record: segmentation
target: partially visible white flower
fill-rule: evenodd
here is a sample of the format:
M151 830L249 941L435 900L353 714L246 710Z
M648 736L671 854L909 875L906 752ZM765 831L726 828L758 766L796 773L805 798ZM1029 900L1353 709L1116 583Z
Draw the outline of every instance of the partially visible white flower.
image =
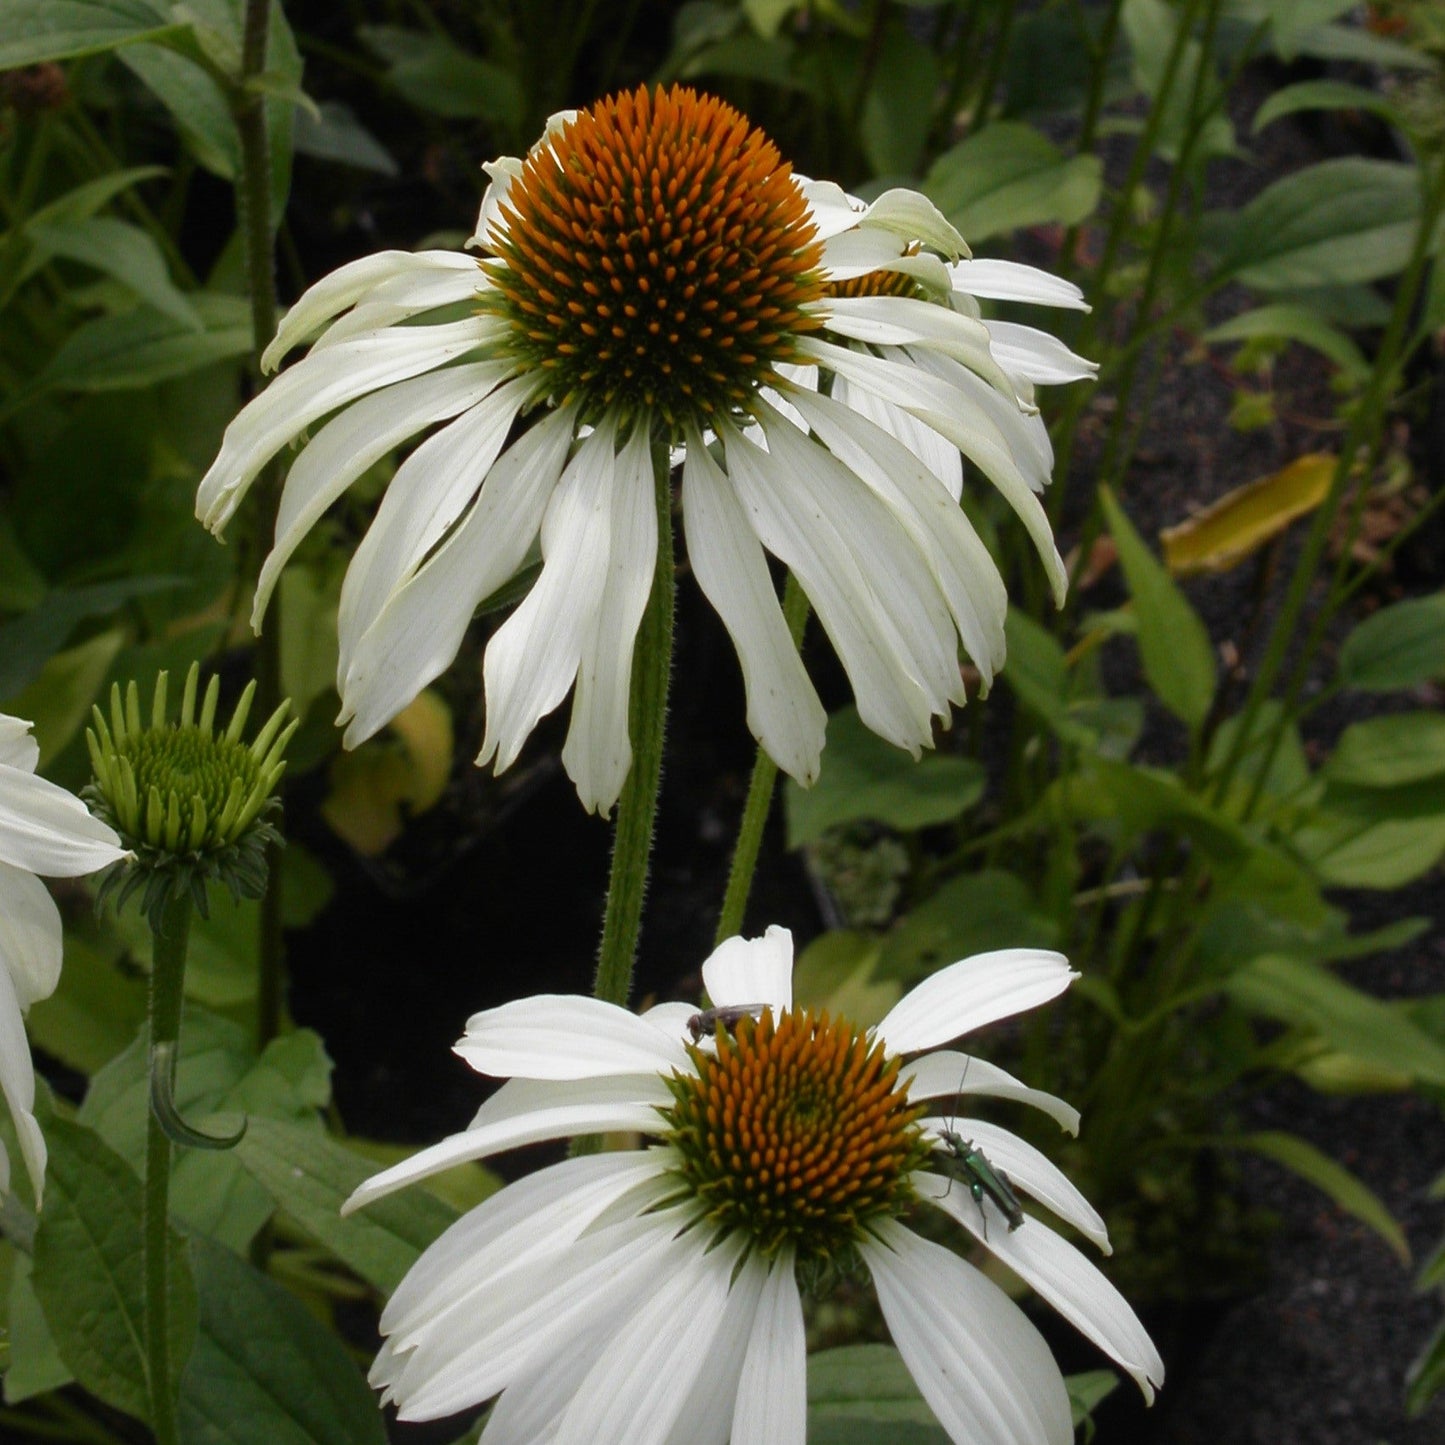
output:
M645 1147L569 1159L506 1187L460 1219L424 1253L396 1290L381 1319L386 1339L370 1377L405 1420L440 1418L496 1398L482 1445L804 1445L806 1408L804 1325L797 1267L863 1262L872 1276L893 1339L934 1413L958 1445L1067 1445L1074 1439L1064 1381L1043 1338L1005 1293L956 1254L912 1231L908 1221L927 1204L950 1215L1129 1372L1149 1400L1165 1374L1159 1355L1125 1300L1083 1254L1033 1214L1013 1229L988 1194L980 1201L941 1171L943 1130L961 1130L1020 1191L1106 1250L1103 1221L1041 1152L997 1125L955 1116L959 1094L1021 1100L1076 1130L1077 1112L982 1060L937 1048L958 1035L1055 998L1075 976L1057 953L1012 949L962 960L926 980L870 1031L793 1008L791 935L773 927L760 940L728 939L702 966L705 986L723 1015L715 1037L689 1047L690 1004L664 1003L640 1017L592 998L550 995L517 1001L474 1015L456 1051L480 1072L507 1080L464 1130L374 1178L352 1195L347 1211L455 1164L524 1145L605 1131L645 1135Z
M473 241L486 255L386 252L353 262L313 285L288 313L262 361L268 369L308 340L311 351L241 411L198 490L197 513L219 535L266 462L310 428L317 428L291 467L254 603L256 627L287 560L326 509L374 463L429 431L398 468L345 577L339 612L338 688L349 747L376 733L452 661L476 609L541 555L539 578L485 650L486 731L478 762L510 766L540 718L574 695L564 763L588 809L610 810L631 763L628 712L632 654L659 552L652 448L665 446L682 466L681 509L691 570L732 636L744 677L749 727L779 766L806 785L817 776L827 718L788 633L767 560L773 555L797 576L850 679L864 723L915 756L964 695L960 645L987 686L1004 659L1005 584L960 506L962 450L1021 516L1061 597L1066 576L1038 497L1053 461L1034 401L1034 385L1089 376L1094 369L1040 331L980 319L976 296L1079 305L1075 289L1023 267L967 260L965 241L925 196L895 189L865 207L825 183L798 181L770 141L727 104L679 87L623 94L554 118L528 157L492 161Z
M64 789L34 774L39 754L28 722L0 713L0 1088L7 1101L39 1208L43 1192L46 1146L34 1113L34 1075L23 1017L33 1003L50 996L58 982L62 958L62 925L57 906L37 876L72 877L92 873L126 856L113 830L89 814L83 803ZM0 1193L9 1185L9 1161L0 1145Z

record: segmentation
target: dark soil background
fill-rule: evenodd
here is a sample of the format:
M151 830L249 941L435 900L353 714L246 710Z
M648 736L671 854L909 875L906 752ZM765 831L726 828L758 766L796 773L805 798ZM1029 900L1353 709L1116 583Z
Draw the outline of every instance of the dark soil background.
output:
M455 711L460 756L450 792L377 863L358 859L336 843L314 812L319 780L301 780L291 810L297 837L322 856L338 882L334 901L308 930L291 938L293 1016L323 1033L337 1063L336 1098L347 1127L362 1135L420 1144L466 1125L486 1086L449 1052L471 1011L529 992L588 990L606 880L609 830L583 815L556 760L566 713L543 726L516 770L498 781L469 765L479 734L479 633L445 682ZM1104 1445L1431 1445L1445 1440L1445 1399L1413 1422L1403 1416L1404 1372L1440 1316L1440 1300L1415 1296L1408 1272L1373 1235L1279 1167L1245 1160L1240 1184L1247 1203L1268 1209L1279 1221L1256 1290L1232 1302L1149 1315L1172 1371L1158 1406L1146 1415L1120 1390L1098 1417ZM679 589L680 630L659 835L636 996L695 997L698 965L708 952L752 755L735 658L721 627L686 578ZM1274 373L1282 420L1257 432L1237 433L1226 424L1235 386L1225 366L1180 335L1149 360L1159 379L1124 501L1146 538L1227 490L1331 442L1335 403L1322 362L1291 351ZM1343 1100L1284 1084L1245 1104L1247 1126L1295 1130L1357 1171L1403 1223L1418 1263L1445 1230L1445 1211L1425 1191L1445 1167L1445 1134L1438 1106L1412 1095ZM1353 966L1351 980L1385 997L1445 991L1445 936L1440 927L1442 881L1438 872L1404 893L1348 899L1362 929L1409 913L1434 916L1436 927L1406 950ZM1217 201L1238 205L1283 173L1361 140L1288 121L1269 128L1254 146L1262 163L1216 166ZM800 947L824 926L802 865L783 850L776 816L749 914L750 933L773 921L790 925ZM1276 600L1280 586L1248 566L1188 588L1217 642L1234 642L1248 664L1256 643L1240 632L1260 587ZM1437 537L1414 547L1364 606L1445 584ZM1240 93L1238 125L1285 76L1260 66ZM1089 496L1096 457L1085 444L1068 483L1075 499ZM1312 719L1312 733L1330 740L1354 716L1335 706ZM1415 460L1439 468L1422 412L1414 419ZM1244 297L1224 295L1211 321L1242 308ZM823 689L830 708L847 699L834 678ZM1091 402L1101 432L1111 398ZM1098 1356L1068 1362L1071 1369L1097 1367ZM1144 745L1168 747L1167 730Z

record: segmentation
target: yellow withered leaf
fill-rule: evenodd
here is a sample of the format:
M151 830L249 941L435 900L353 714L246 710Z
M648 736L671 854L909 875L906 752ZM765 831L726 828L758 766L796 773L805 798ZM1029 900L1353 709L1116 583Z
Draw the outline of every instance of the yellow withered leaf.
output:
M1298 519L1315 509L1327 494L1338 461L1332 454L1314 453L1297 458L1283 469L1233 489L1189 520L1160 532L1165 564L1175 577L1228 571Z

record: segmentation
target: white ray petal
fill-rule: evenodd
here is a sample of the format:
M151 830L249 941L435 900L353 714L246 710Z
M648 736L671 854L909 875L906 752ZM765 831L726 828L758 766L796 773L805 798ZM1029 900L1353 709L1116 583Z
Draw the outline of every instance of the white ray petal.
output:
M933 1201L967 1228L998 1258L1131 1375L1150 1404L1164 1379L1164 1364L1141 1322L1115 1287L1079 1250L1036 1219L1029 1219L1016 1230L1008 1230L1000 1214L993 1210L986 1234L979 1208L971 1198L956 1190Z
M745 682L748 728L782 769L805 786L816 780L827 719L790 635L762 549L727 478L714 463L700 437L693 436L688 443L682 493L683 515L689 560L699 585L722 619L736 649Z
M879 1239L860 1245L893 1340L931 1409L956 1445L1072 1445L1073 1431L1067 1392L1060 1371L1041 1335L999 1287L947 1249L916 1236L890 1218L878 1230Z
M824 246L822 269L829 282L845 281L877 271L904 254L906 243L890 233L875 229L865 230L853 227L829 239Z
M523 376L497 386L472 407L418 446L404 461L389 484L373 522L353 556L342 587L337 623L340 648L338 684L344 683L354 648L389 600L472 501L502 449L516 417L535 390L535 379Z
M464 1162L479 1160L501 1151L576 1134L650 1131L658 1128L658 1107L666 1107L672 1099L663 1081L656 1073L563 1082L516 1079L504 1084L480 1110L469 1128L450 1136L367 1180L346 1200L341 1213L349 1213L404 1186Z
M890 1054L910 1053L939 1046L977 1028L1038 1006L1060 995L1078 975L1058 952L1033 949L1007 949L982 953L956 962L923 980L893 1007L874 1030Z
M333 318L397 276L454 271L478 272L476 260L463 254L438 250L416 253L392 250L363 257L342 266L311 286L283 316L276 333L261 357L262 372L272 372L285 354Z
M1077 355L1050 333L1031 327L1003 321L986 322L992 351L1001 365L1011 374L1023 377L1034 384L1057 384L1095 378L1099 365Z
M568 734L562 753L563 765L574 783L585 810L606 815L619 796L633 757L629 733L629 704L635 642L657 569L658 519L648 428L639 425L616 458L610 513L611 524L607 571L600 602L592 619L593 626L581 652ZM661 585L672 586L670 576Z
M453 1050L478 1072L496 1077L523 1077L545 1079L577 1079L594 1076L643 1073L650 1069L692 1071L681 1038L673 1039L627 1009L588 996L550 994L521 998L471 1016L465 1034Z
M35 1092L33 1067L19 1000L9 971L0 967L0 1089L8 1105L15 1130L32 1184L37 1210L41 1207L47 1151L41 1131L33 1113Z
M328 413L386 385L437 369L486 344L496 333L496 323L479 317L441 325L395 328L353 339L305 358L280 376L238 414L225 431L220 452L198 486L196 512L208 529L219 536L259 471L283 446Z
M38 765L40 747L32 734L33 723L0 712L0 765L11 767L24 772L33 773Z
M952 263L949 268L955 285L966 294L984 298L1017 301L1085 311L1091 310L1079 288L1069 281L1038 268L1011 261L975 258Z
M920 192L906 188L892 188L882 193L867 206L859 220L859 225L880 228L893 232L909 242L918 241L937 250L950 260L972 256L964 239L933 202Z
M341 722L349 722L343 742L353 748L389 721L453 660L478 603L508 582L522 565L538 533L548 503L565 466L575 424L575 412L564 410L550 414L520 437L492 466L470 511L430 558L388 598L374 621L353 648L341 692Z
M795 1279L793 1254L790 1249L781 1251L765 1279L737 1390L731 1445L805 1445L807 1416L806 1379L806 1342L801 1300Z
M112 828L90 814L84 803L68 791L26 769L0 764L0 862L49 877L73 877L91 873L127 856Z
M697 1376L709 1365L713 1345L724 1318L730 1278L738 1250L724 1246L706 1252L693 1234L674 1241L659 1267L656 1287L631 1317L621 1322L616 1334L577 1391L558 1428L554 1445L663 1445L688 1400Z
M59 980L62 960L62 922L58 908L44 884L28 870L0 862L0 965L12 980L19 1008L26 1012L36 1002L52 995Z
M798 396L797 408L833 453L868 484L906 528L932 572L967 649L987 683L1004 661L1007 593L994 562L958 504L902 443L848 408L824 396Z
M862 558L836 524L839 507L831 485L819 485L818 465L801 448L822 451L785 425L777 427L766 453L734 431L725 440L728 474L758 540L797 574L852 683L861 717L872 730L916 754L930 740L935 698L906 665L909 652L871 583L877 567L864 571ZM872 507L856 505L862 499L855 496L850 532L866 534L891 527L883 507L869 496ZM797 448L789 447L784 428L797 435Z
M841 187L830 181L812 179L795 173L794 179L798 182L808 206L819 240L827 241L856 227L865 207L861 202L855 203Z
M365 471L403 442L439 421L447 420L480 401L506 375L510 363L487 361L468 363L400 382L355 402L325 424L301 452L286 476L277 515L274 545L261 568L250 623L257 630L285 564L320 517Z
M392 326L428 311L474 299L492 286L475 262L468 268L442 268L432 271L402 273L374 288L345 315L333 322L313 343L312 351L324 349L361 333Z
M934 1051L906 1063L900 1077L906 1082L910 1098L916 1100L974 1095L1003 1098L1025 1103L1046 1113L1071 1135L1077 1135L1080 1121L1079 1111L1061 1098L1029 1087L996 1065L981 1058L954 1051Z
M961 500L963 484L963 458L957 446L921 421L891 402L863 388L852 386L844 377L835 377L831 396L834 401L869 420L894 437L943 484L951 499L956 503Z
M615 466L613 426L605 423L584 440L552 495L541 528L543 568L530 593L488 643L483 666L487 713L484 741L477 760L480 766L495 758L498 773L512 764L539 719L560 704L575 678L587 632L603 595L610 549L612 483Z
M1049 573L1056 602L1061 604L1067 587L1067 571L1055 545L1049 520L1006 442L976 399L957 387L951 387L913 365L906 365L861 354L814 337L799 338L798 347L821 364L904 409L948 438L989 476L1022 521Z
M750 939L737 936L727 939L716 947L701 969L705 989L713 1006L721 1008L740 1007L756 1004L769 1005L776 1014L791 1008L793 951L791 931L778 925L770 925L762 937Z

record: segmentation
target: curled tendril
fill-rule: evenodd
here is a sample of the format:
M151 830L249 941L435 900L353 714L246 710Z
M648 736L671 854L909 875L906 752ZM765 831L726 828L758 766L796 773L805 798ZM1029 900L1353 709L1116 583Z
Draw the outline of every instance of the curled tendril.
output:
M244 1136L249 1125L244 1114L239 1128L231 1135L210 1135L188 1124L179 1112L174 1099L174 1081L177 1046L175 1040L153 1044L150 1055L150 1104L162 1131L176 1145L221 1152L236 1147Z

